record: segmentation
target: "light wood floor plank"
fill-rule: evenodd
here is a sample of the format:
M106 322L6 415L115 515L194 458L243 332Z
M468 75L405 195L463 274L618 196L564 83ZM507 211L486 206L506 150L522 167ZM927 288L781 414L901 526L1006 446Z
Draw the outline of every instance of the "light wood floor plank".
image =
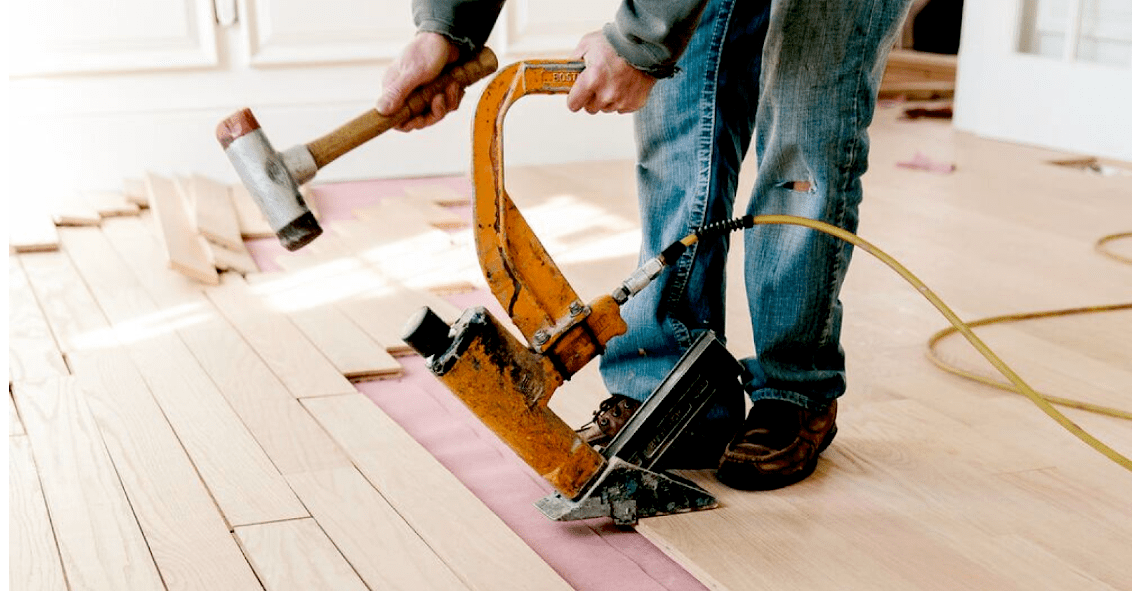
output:
M140 178L127 178L123 180L123 195L127 201L138 205L139 207L148 208L148 195L145 184L144 179Z
M8 449L9 465L9 524L9 560L8 567L10 591L31 590L66 590L67 586L56 542L29 444L27 436L10 436Z
M283 313L272 310L242 279L226 274L221 286L207 291L208 298L240 332L287 387L296 398L340 394L352 390L351 385L332 364Z
M54 251L58 249L58 237L52 217L43 204L36 200L10 200L7 223L9 247L10 252L23 253L45 251Z
M151 393L125 353L110 351L89 351L73 355L71 361L79 381L85 388L93 414L165 584L170 590L255 590L261 588L246 560L230 534L223 517Z
M306 511L288 488L278 471L175 330L196 324L208 311L193 306L165 309L156 305L99 229L81 229L62 234L64 248L74 259L86 282L115 326L115 334L129 354L178 435L231 526L306 517Z
M69 374L68 369L44 315L29 284L18 259L9 255L8 266L9 281L8 285L9 381L54 377Z
M367 335L336 307L327 306L290 313L288 317L319 350L329 359L341 375L353 381L399 376L403 368L386 349Z
M401 428L362 394L305 400L304 404L347 452L366 477L466 584L473 589L508 590L553 589L570 589L567 584L496 516ZM463 528L454 532L452 525ZM426 499L420 493L429 493Z
M170 265L176 270L205 284L214 285L219 282L218 274L209 257L203 244L204 240L197 233L190 219L184 197L179 189L171 180L148 172L145 179L150 207L154 214Z
M116 345L117 341L103 313L66 253L59 251L31 254L21 254L19 258L52 332L61 349L65 353L91 348L103 348Z
M314 518L371 590L461 590L467 588L437 555L357 470L352 468L288 475L288 481L302 499Z
M194 208L196 227L205 238L212 242L232 250L240 250L244 248L243 240L240 234L238 219L227 187L215 181L200 175L189 176L188 182Z
M69 586L73 589L114 590L132 589L161 590L164 586L92 415L87 408L85 394L74 377L16 384L13 391L26 428Z
M351 465L347 457L301 406L245 340L215 309L195 283L164 267L152 251L153 240L137 222L122 221L118 224L108 224L104 232L119 254L134 254L126 261L159 307L171 310L192 310L195 323L178 326L177 332L279 471L284 474L341 467Z
M319 283L300 282L289 273L259 274L248 279L250 288L255 293L269 298L272 303L283 303L292 305L295 309L287 313L288 317L312 343L333 364L340 374L352 380L400 375L402 369L400 364L379 344L371 338L338 309L335 304L336 299Z
M239 527L234 530L236 536L267 590L314 590L318 591L337 590L366 590L366 586L335 546L313 519L300 519L280 522Z

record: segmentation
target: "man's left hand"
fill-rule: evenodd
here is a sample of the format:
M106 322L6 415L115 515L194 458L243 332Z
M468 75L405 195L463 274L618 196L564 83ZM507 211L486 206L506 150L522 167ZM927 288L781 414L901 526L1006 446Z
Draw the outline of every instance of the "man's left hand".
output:
M651 90L657 79L635 68L619 55L600 31L586 34L580 41L572 58L585 60L586 67L578 77L567 98L567 107L574 112L584 109L589 113L608 112L627 113L635 111L644 106Z

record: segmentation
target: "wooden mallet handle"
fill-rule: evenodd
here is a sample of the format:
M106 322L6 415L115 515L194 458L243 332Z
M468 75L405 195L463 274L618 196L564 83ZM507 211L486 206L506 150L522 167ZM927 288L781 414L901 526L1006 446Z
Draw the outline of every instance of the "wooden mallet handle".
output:
M432 83L413 92L406 101L404 107L392 116L383 116L375 109L371 109L329 133L307 144L308 149L316 165L320 169L341 156L386 131L427 112L433 97L442 93L454 80L465 88L495 71L498 65L496 55L486 46L470 60L450 67Z

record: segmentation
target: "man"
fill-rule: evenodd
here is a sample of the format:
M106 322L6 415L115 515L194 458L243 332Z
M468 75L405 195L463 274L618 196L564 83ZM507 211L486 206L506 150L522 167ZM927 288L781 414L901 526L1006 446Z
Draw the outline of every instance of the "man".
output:
M871 121L883 66L907 9L908 0L623 0L613 22L581 39L574 56L587 64L567 98L568 109L635 114L638 190L643 231L642 258L648 258L701 225L731 218L739 169L754 134L758 159L758 174L748 214L794 214L855 231L868 148L867 127ZM757 357L742 361L747 371L744 387L753 402L745 421L723 449L706 452L723 483L742 489L773 489L799 481L814 472L818 456L835 435L836 399L846 391L845 358L839 342L842 308L838 296L853 246L802 227L759 226L744 233L745 280ZM725 261L729 242L727 238L694 246L622 310L630 331L609 342L600 366L611 395L582 434L595 446L609 440L664 377L699 333L709 329L724 336ZM394 113L411 90L434 79L445 65L483 45L503 3L491 0L414 0L414 18L420 30L386 74L378 111ZM430 112L402 126L405 131L430 126L459 105L462 91L454 85L433 100ZM743 414L720 409L711 420L719 427L737 427Z

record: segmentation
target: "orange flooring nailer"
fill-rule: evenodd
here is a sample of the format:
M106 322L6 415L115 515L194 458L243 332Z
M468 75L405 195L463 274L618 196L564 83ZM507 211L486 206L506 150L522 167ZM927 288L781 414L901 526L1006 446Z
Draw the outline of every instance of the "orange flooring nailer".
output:
M492 292L528 342L524 345L482 306L468 309L451 327L425 307L407 323L404 340L424 357L430 370L494 432L558 491L535 504L551 520L573 520L608 516L619 524L635 524L638 518L715 508L717 499L691 481L664 471L666 455L678 455L681 439L694 439L695 424L716 402L742 403L741 367L711 331L702 335L608 446L599 452L585 442L547 406L555 390L602 352L608 340L627 331L619 306L650 283L685 245L679 243L647 263L610 294L583 304L504 190L502 132L504 116L511 105L523 95L567 93L585 65L581 62L530 61L513 64L498 73L485 89L475 115L473 135L474 229L479 261Z

